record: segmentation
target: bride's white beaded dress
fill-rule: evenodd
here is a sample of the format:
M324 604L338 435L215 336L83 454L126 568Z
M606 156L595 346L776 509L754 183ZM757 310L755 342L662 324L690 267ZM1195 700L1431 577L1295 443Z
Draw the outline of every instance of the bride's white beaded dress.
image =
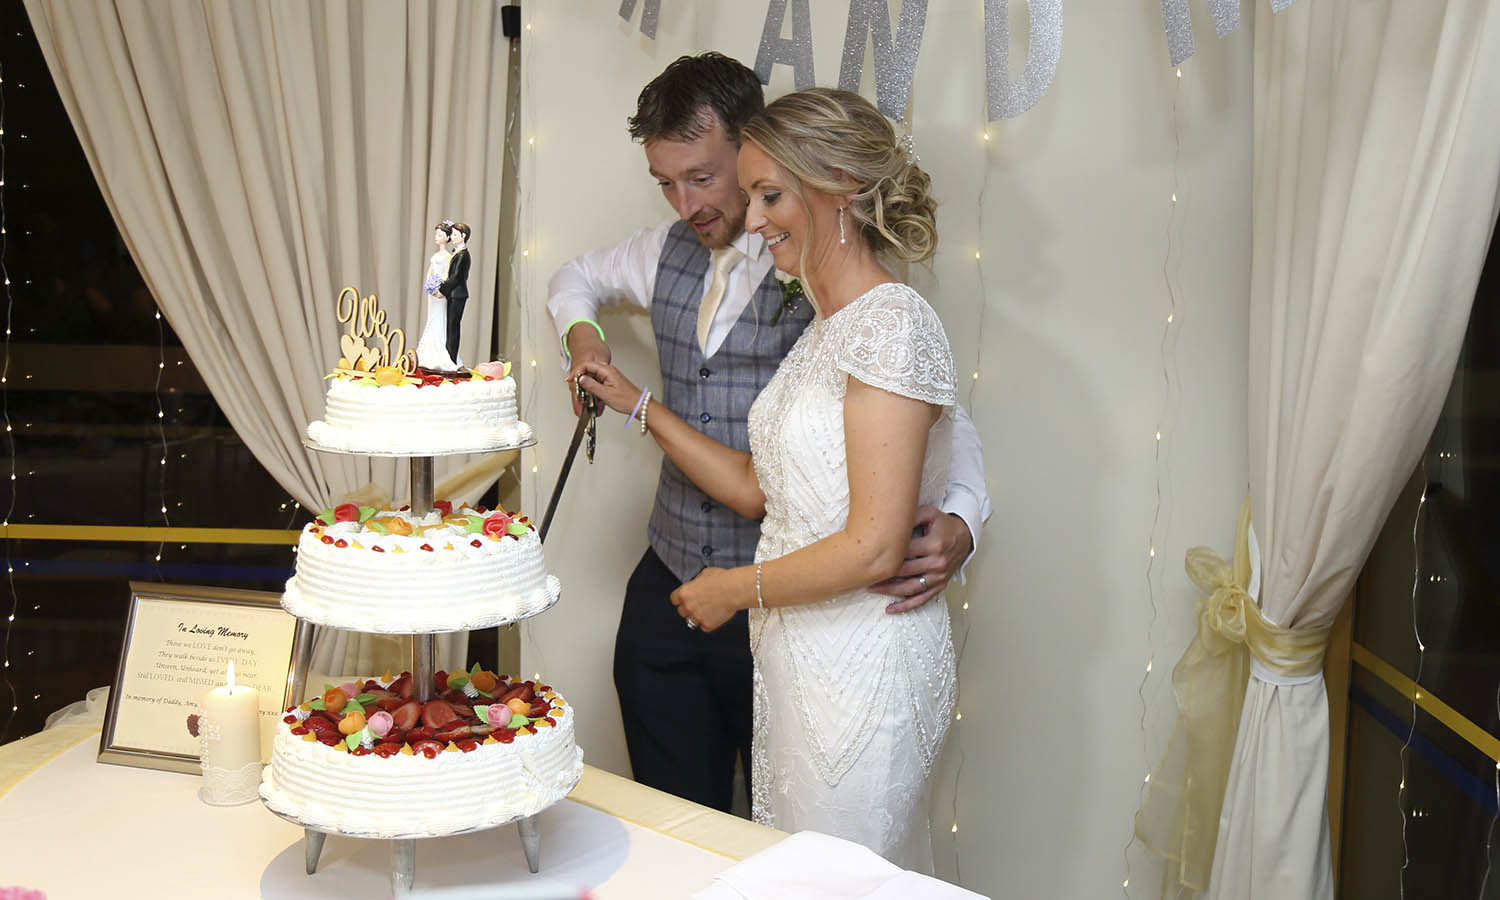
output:
M750 612L755 724L752 749L752 806L757 822L790 831L815 830L860 842L906 868L931 872L932 856L927 813L927 786L955 708L956 666L947 607L941 596L908 613L887 614L888 597L861 589L822 603ZM756 562L777 558L842 530L850 505L843 413L848 378L944 408L928 434L918 503L937 505L943 500L951 447L956 385L951 351L938 317L921 296L905 285L889 282L876 287L827 318L818 316L807 328L749 411L749 435L756 473L767 503Z

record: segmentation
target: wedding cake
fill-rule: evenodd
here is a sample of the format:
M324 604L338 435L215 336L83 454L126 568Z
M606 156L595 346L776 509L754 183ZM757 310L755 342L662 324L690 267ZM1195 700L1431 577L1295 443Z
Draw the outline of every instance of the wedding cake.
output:
M560 582L546 571L539 536L528 517L477 507L454 508L448 501L437 501L433 511L418 517L407 509L391 510L345 504L321 512L316 520L304 527L298 542L296 572L286 585L281 605L290 613L315 624L375 633L419 633L470 630L518 620L549 608L560 597Z
M549 686L490 673L476 665L468 672L436 673L433 698L424 704L414 700L410 674L328 686L323 695L289 709L274 738L271 762L264 770L259 794L269 808L309 826L369 837L440 836L500 824L536 813L560 800L575 786L582 773L582 751L575 745L573 711Z

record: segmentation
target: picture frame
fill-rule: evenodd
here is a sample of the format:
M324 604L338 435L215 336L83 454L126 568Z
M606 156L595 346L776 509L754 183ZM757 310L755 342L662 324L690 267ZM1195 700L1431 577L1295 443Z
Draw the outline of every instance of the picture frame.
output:
M119 660L104 719L97 758L98 762L194 774L199 773L199 740L188 731L187 717L196 714L203 694L224 682L226 660L236 660L237 682L260 689L263 756L275 723L290 702L293 663L301 635L295 618L280 607L280 593L219 587L132 582Z

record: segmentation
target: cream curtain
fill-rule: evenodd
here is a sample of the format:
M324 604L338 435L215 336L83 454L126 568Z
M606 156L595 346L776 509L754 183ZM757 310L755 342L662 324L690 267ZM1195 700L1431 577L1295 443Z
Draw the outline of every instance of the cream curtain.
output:
M1420 457L1446 396L1500 202L1500 16L1487 0L1304 0L1281 13L1256 16L1254 58L1254 145L1249 397L1251 527L1234 554L1262 564L1210 567L1219 577L1198 582L1211 594L1200 607L1200 630L1173 676L1180 712L1178 731L1138 818L1140 836L1170 860L1164 893L1260 900L1333 898L1327 814L1328 739L1327 697L1320 673L1323 643L1401 486ZM1239 715L1218 731L1189 714L1208 697L1239 705Z
M300 446L304 424L323 415L324 376L339 356L335 298L345 284L376 295L414 347L426 313L421 286L434 225L446 216L473 226L473 262L460 356L471 361L489 349L497 262L486 248L497 246L507 49L495 0L437 3L228 0L26 0L34 30L101 190L150 289L233 427L263 466L301 503L318 509L371 479L404 496L407 471L392 462L314 454ZM458 467L458 461L441 461L439 476Z

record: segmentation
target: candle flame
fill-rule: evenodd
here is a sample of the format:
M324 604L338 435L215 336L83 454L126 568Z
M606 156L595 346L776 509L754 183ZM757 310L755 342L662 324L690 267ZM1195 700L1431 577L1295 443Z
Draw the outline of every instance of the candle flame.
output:
M227 671L226 678L228 690L231 695L235 686L234 669L234 663L232 659L229 659L227 666Z

